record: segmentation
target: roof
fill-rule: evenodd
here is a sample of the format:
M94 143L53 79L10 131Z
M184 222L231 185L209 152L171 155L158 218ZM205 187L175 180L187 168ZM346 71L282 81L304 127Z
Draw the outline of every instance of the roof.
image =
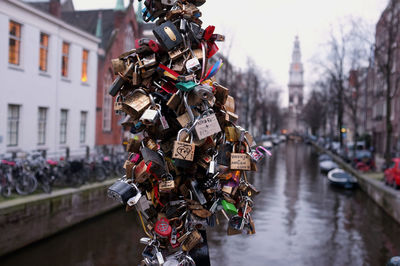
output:
M103 47L107 47L108 43L111 39L111 36L114 29L114 15L115 13L113 9L107 9L103 10L92 10L80 11L66 12L62 12L61 16L64 21L81 29L91 34L96 35L96 30L97 22L100 11L102 16L102 32L101 43Z

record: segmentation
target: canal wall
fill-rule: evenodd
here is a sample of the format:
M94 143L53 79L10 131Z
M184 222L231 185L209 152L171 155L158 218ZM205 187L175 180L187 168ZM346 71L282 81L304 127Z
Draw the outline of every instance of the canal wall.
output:
M112 179L99 183L85 185L79 188L71 188L55 191L49 194L32 195L17 199L5 201L0 203L0 256L23 247L34 242L50 236L58 232L83 221L111 210L119 205L119 203L107 197L107 188L114 183L116 179Z
M312 144L320 151L322 151L332 157L333 160L343 169L347 171L357 178L360 188L366 193L381 207L400 224L400 192L395 190L392 188L377 180L369 178L355 169L341 158L340 157L325 149L315 143Z

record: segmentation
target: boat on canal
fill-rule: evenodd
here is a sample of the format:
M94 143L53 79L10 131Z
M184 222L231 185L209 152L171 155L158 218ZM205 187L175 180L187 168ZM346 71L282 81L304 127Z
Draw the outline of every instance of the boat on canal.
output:
M325 173L326 173L336 168L338 168L338 165L334 162L331 160L323 160L325 161L321 161L319 162L320 170Z
M352 189L356 187L357 185L357 180L351 175L345 171L339 168L336 168L330 171L329 170L327 177L330 183L331 184L337 186L343 187L347 189Z

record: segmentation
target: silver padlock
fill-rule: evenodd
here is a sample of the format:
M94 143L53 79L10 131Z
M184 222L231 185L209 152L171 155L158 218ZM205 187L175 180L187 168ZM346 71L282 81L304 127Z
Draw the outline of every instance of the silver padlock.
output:
M159 112L155 106L151 106L143 113L139 120L141 122L145 125L150 125L155 124L159 117Z

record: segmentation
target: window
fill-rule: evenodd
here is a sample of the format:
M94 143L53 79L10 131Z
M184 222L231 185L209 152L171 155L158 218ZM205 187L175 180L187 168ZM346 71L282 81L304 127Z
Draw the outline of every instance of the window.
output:
M87 116L87 112L85 111L81 111L81 115L80 130L80 143L85 143L86 141L86 126Z
M20 106L18 105L8 105L8 118L7 145L10 146L18 146L19 126Z
M103 91L103 109L102 107L103 115L103 131L111 131L112 108L112 98L108 93L108 89L110 85L111 87L112 81L112 74L113 73L109 72L108 73L105 77Z
M67 141L67 122L68 110L63 109L61 110L60 123L60 144L65 144Z
M47 72L48 66L48 55L49 39L49 35L48 35L44 33L40 33L40 42L39 61L39 70L45 72Z
M21 24L15 22L10 20L9 25L9 58L8 63L16 65L20 65L20 57L21 37Z
M81 81L83 82L87 82L87 75L88 59L89 51L84 49L82 53L82 72Z
M65 42L63 42L62 47L62 73L61 73L63 77L68 77L68 72L69 54L69 44Z
M47 108L43 107L39 107L38 112L38 145L44 145L46 142L46 131L47 113Z
M131 24L127 24L126 28L125 29L125 34L124 45L125 51L130 50L134 48L135 39L134 38L134 33L133 28Z

